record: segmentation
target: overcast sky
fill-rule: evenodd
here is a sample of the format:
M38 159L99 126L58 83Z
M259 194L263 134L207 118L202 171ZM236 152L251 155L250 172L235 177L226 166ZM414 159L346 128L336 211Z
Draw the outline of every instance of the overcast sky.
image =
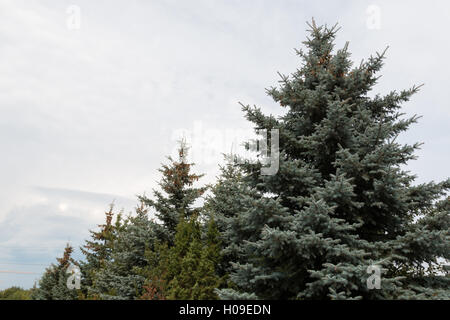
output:
M295 71L300 62L293 49L301 47L306 35L306 22L315 17L317 23L339 24L342 28L337 37L338 48L349 40L353 59L357 62L389 46L386 63L375 92L382 93L423 83L424 87L404 108L404 113L423 115L421 121L400 139L404 142L425 142L416 160L408 168L418 176L418 182L442 180L449 176L449 141L450 95L448 76L450 68L448 26L450 3L446 1L239 1L224 0L182 1L177 0L157 1L62 1L0 0L0 271L31 272L27 274L0 273L0 289L15 285L30 287L47 265L62 253L65 243L70 242L77 249L90 228L103 221L103 212L112 201L127 212L132 211L137 194L150 193L159 177L158 169L167 155L172 154L178 138L183 134L192 145L192 154L198 170L207 174L203 182L213 182L222 153L231 151L231 136L240 136L252 127L243 118L238 102L260 106L266 113L281 114L284 110L266 96L264 89L278 83L277 71L286 74Z

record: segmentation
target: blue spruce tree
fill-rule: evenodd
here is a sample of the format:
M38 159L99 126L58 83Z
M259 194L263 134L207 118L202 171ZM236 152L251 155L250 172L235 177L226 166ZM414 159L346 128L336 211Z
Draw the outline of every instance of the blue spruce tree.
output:
M78 300L82 295L82 291L75 287L71 288L67 285L70 281L69 277L74 276L78 276L71 272L70 266L78 266L77 262L71 257L73 249L68 243L62 257L56 259L58 263L56 264L51 264L45 271L39 282L39 286L32 289L31 299L36 300Z
M414 155L420 144L407 145L396 142L396 137L417 121L418 117L405 118L400 111L402 104L418 91L418 87L398 92L394 91L384 96L368 96L378 79L385 55L381 53L354 67L351 61L347 43L342 49L333 50L337 27L317 26L313 21L310 25L310 35L304 43L306 50L296 51L302 62L301 67L290 76L281 76L280 87L268 89L268 94L287 111L279 118L264 114L259 108L243 106L246 117L258 129L279 129L279 171L274 175L261 175L261 162L248 162L238 165L243 174L241 181L226 175L216 188L215 200L211 200L212 209L224 242L224 256L234 256L225 267L231 270L230 279L233 285L220 291L221 298L298 299L450 299L449 278L444 276L443 263L450 258L449 228L450 224L448 191L450 179L440 183L414 184L416 177L402 168ZM369 284L372 268L379 268L381 282L378 290ZM228 198L223 194L229 190L245 190L245 192L229 192ZM227 205L231 201L234 212L229 212Z

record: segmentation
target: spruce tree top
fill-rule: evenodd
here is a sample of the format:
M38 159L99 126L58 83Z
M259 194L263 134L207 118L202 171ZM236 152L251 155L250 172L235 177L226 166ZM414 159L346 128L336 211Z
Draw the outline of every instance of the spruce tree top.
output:
M146 205L155 209L155 215L162 223L163 231L167 233L166 240L171 244L173 241L177 225L181 218L188 218L199 213L199 209L194 207L194 202L206 191L205 187L196 188L192 185L199 180L203 175L190 172L194 164L187 162L188 146L184 140L180 142L177 161L169 157L170 165L163 164L159 170L162 174L162 178L159 184L163 192L155 190L153 192L155 200L150 199L145 196L140 196L139 199Z

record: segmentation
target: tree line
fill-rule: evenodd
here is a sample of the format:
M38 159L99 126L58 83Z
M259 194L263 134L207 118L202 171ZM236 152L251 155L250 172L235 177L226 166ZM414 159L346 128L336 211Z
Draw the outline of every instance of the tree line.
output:
M407 117L399 110L420 87L391 92L386 95L370 95L378 79L386 54L378 53L354 67L347 45L335 51L336 27L318 26L312 21L303 50L296 51L301 61L300 67L289 76L282 75L278 86L269 88L266 92L286 111L279 117L264 114L259 107L242 106L245 117L258 129L279 129L279 171L273 175L261 175L262 161L231 161L224 163L215 184L197 188L202 175L194 173L194 164L187 162L188 147L183 141L180 145L177 159L172 159L160 169L161 177L158 190L153 191L152 197L140 196L134 212L126 216L112 205L105 214L105 222L93 230L81 249L84 255L84 260L76 261L71 257L73 248L67 246L61 258L47 269L30 296L34 299L132 299L153 300L176 299L450 299L450 282L446 267L450 254L450 203L447 193L450 186L450 178L438 183L415 184L416 176L404 169L421 144L400 144L396 138L418 120L418 116ZM69 289L67 268L72 264L78 266L81 272L80 289ZM369 266L378 266L380 270L380 285L375 290L367 284ZM195 206L199 199L203 199L202 206Z

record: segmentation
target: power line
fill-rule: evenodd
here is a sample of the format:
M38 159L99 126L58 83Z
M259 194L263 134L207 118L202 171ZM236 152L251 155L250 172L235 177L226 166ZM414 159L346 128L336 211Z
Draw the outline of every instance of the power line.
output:
M33 263L22 263L6 262L0 262L0 265L16 265L33 266L47 266L51 263L47 264Z
M20 249L30 248L35 249L33 248L50 249L56 249L65 248L66 244L59 246L17 246L1 245L0 243L0 249L3 248L7 249L11 248L15 248ZM80 246L76 244L74 244L70 244L73 248Z
M39 273L29 272L22 271L18 271L12 270L13 271L7 270L0 270L0 273L14 274L29 275L39 275Z

